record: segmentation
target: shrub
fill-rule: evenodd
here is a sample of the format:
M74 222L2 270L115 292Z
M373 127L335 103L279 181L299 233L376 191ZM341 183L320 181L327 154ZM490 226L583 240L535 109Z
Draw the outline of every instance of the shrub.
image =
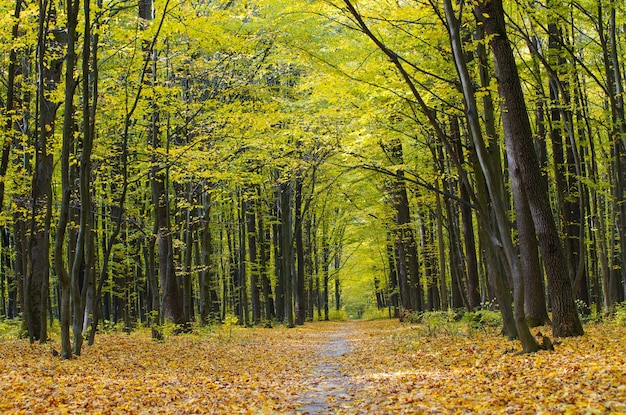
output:
M22 321L20 318L8 319L0 319L0 340L13 339L19 338L25 335L22 331Z
M626 302L622 302L624 303L617 304L615 308L614 321L621 326L626 326Z
M348 317L345 310L341 309L342 310L329 310L329 319L332 320L347 321Z
M367 320L387 319L393 316L391 311L387 308L380 309L376 308L367 308L363 313L361 317L362 319Z
M468 312L463 315L462 321L466 323L470 328L474 329L497 328L502 325L502 317L500 312L486 309L482 309L474 312Z

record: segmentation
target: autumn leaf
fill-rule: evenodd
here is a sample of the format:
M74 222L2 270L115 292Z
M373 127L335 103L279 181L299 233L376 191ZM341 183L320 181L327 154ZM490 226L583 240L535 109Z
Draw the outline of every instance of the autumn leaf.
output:
M544 351L529 355L506 353L517 344L506 340L494 331L468 331L429 333L425 326L405 324L390 320L312 323L298 328L249 329L234 326L230 335L219 329L209 333L167 337L163 343L154 343L147 332L124 334L103 334L97 345L86 348L81 356L68 361L52 355L49 345L30 345L24 339L0 342L3 359L0 365L0 412L4 414L31 413L268 413L329 413L346 414L369 413L624 413L626 409L626 354L623 349L624 327L608 324L588 326L584 337L561 339L554 352Z

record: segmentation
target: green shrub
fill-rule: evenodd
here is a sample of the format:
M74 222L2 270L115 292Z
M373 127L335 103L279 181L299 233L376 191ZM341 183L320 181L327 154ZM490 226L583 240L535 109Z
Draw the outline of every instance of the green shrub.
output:
M614 321L618 324L622 326L626 326L626 302L622 302L624 303L617 304L615 308Z
M346 321L348 320L347 312L343 309L339 310L329 310L329 319L331 320Z
M0 340L16 339L24 336L25 333L22 332L22 320L19 318L15 318L13 319L0 319Z
M462 320L463 322L473 329L498 328L502 326L502 317L500 312L486 309L478 310L477 311L464 313Z
M368 308L363 312L362 319L367 320L388 319L394 315L390 312L388 308L379 309L377 308Z
M414 313L409 314L404 317L404 321L415 324L421 325L426 329L427 335L435 335L444 332L449 333L454 331L453 324L457 319L457 313L453 310L446 311L433 311Z

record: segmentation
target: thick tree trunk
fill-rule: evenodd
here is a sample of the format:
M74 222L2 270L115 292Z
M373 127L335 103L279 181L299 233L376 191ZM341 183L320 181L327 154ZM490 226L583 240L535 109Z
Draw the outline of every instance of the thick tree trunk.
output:
M412 226L409 202L405 179L405 172L400 168L395 171L395 179L389 185L395 216L395 237L396 267L400 292L400 300L404 312L422 311L422 293L419 275L419 262L416 242ZM401 142L393 139L389 144L381 143L381 146L392 164L403 164L403 151Z
M567 272L567 265L555 221L551 211L549 201L532 140L532 135L524 98L520 83L515 60L507 37L501 0L492 0L485 2L479 2L477 6L477 19L484 25L486 33L490 38L489 44L494 56L495 70L499 91L503 99L503 123L508 154L514 159L519 170L520 180L527 197L548 278L553 315L553 335L560 337L582 335L583 331L574 303L570 278Z
M45 31L51 17L47 15L48 10L40 10L37 55L39 72L37 76L39 111L38 129L35 150L35 168L32 187L32 210L29 248L30 256L30 268L26 275L25 285L26 307L24 316L26 320L31 342L38 340L42 342L47 341L47 313L49 297L50 247L50 229L52 213L52 189L53 155L48 153L48 146L53 137L57 111L59 107L58 103L51 101L50 92L54 91L60 82L62 70L63 59L55 58L48 61L46 57L49 44L48 36L60 35L60 31Z
M154 230L157 237L159 272L159 276L162 292L162 308L165 318L178 325L184 325L186 321L176 274L174 260L171 229L169 217L168 201L165 183L165 175L160 172L158 167L153 167L151 181L153 206L154 212Z

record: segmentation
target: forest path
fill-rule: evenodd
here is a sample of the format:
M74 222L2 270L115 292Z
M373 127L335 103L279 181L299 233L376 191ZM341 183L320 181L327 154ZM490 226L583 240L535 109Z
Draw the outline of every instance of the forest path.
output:
M357 322L351 321L340 324L334 324L330 326L331 330L323 333L328 339L318 345L317 355L313 357L317 362L308 381L309 389L297 401L297 414L328 414L335 413L338 408L347 409L351 408L351 392L356 386L353 382L351 377L342 372L344 357L353 350L350 340L359 329Z
M80 357L64 361L50 351L59 348L58 334L49 344L30 344L27 339L0 339L0 414L117 413L155 414L284 414L357 415L477 413L481 414L534 413L626 413L626 327L612 323L585 325L585 337L561 338L555 352L542 351L531 355L509 353L520 345L502 337L497 326L490 330L468 330L467 324L461 322L436 332L423 325L401 323L397 320L318 322L292 328L281 326L270 329L225 325L211 328L210 332L166 336L162 342L154 342L147 328L128 334L118 331L100 333L94 346L84 347Z

